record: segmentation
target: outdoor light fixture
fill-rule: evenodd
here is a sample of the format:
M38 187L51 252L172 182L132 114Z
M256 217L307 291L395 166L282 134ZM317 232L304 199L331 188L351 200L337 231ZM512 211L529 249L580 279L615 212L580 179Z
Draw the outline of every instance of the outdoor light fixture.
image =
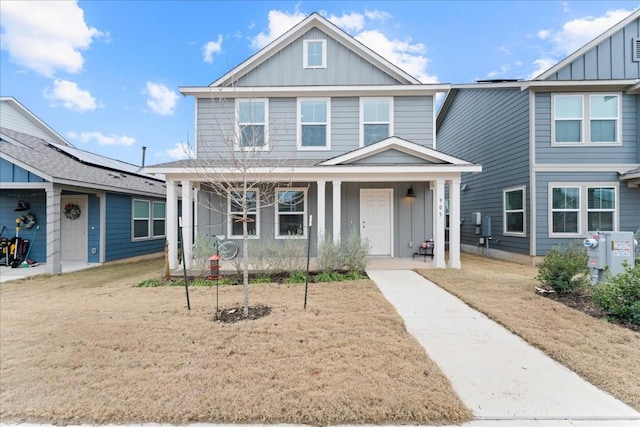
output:
M410 186L408 190L407 195L406 197L413 198L417 197L414 191L412 186Z

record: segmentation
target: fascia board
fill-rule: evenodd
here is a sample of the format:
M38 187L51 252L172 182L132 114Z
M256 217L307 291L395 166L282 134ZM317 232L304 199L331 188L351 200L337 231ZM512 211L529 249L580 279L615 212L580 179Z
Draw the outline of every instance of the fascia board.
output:
M592 90L611 90L624 91L638 84L638 79L618 79L616 80L584 80L562 81L555 80L549 81L531 81L524 85L523 86L523 90L530 89L534 91L555 90L580 91L585 89Z

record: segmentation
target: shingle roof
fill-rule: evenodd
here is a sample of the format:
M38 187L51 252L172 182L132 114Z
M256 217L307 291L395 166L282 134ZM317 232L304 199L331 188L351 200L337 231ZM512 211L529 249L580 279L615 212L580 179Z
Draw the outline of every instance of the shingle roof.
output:
M55 147L55 145L36 137L4 128L0 128L0 135L4 141L0 142L0 154L3 158L29 168L35 173L55 183L62 183L79 187L98 188L116 192L142 194L156 196L163 196L167 193L164 181L157 178L146 176L141 169L139 175L127 170L106 167L81 161ZM107 161L112 159L105 158L105 163L113 163ZM12 143L13 140L19 144Z

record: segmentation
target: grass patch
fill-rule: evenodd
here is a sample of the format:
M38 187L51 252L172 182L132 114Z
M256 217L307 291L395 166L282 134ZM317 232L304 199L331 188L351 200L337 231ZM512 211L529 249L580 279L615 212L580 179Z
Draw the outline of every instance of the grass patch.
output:
M536 294L535 287L541 285L535 279L537 272L536 267L528 266L464 254L462 260L463 269L459 270L424 269L417 272L458 297L472 307L484 313L488 316L598 387L608 392L640 411L640 334L602 319L594 318L560 303Z

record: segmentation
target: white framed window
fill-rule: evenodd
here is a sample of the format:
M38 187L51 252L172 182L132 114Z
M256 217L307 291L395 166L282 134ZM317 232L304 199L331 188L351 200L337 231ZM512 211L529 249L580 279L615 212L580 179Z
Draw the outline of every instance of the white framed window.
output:
M383 98L360 98L360 146L366 146L384 139L393 135L393 97L385 97Z
M326 68L327 64L326 54L327 46L326 40L318 39L312 39L308 40L304 40L303 49L303 68Z
M552 112L553 116L552 127L552 144L560 146L586 144L602 145L621 144L621 122L620 118L621 104L621 94L602 93L604 94L552 94Z
M549 223L549 237L579 237L590 231L616 231L618 220L618 187L616 183L605 185L597 183L580 183L556 184L550 183L549 188L549 204L550 208Z
M503 234L522 237L526 236L525 226L526 222L525 213L525 208L526 204L525 200L526 190L524 186L508 188L503 190Z
M236 99L236 132L237 138L235 150L268 150L268 99L264 98L254 98L252 99Z
M276 188L277 205L275 212L275 217L276 239L291 238L307 238L307 188Z
M243 238L243 213L246 207L247 217L247 227L250 238L259 238L259 190L246 190L246 197L244 197L245 192L241 189L230 189L228 195L228 216L227 233L229 238Z
M299 98L297 104L298 115L297 132L298 150L330 150L330 98Z
M132 240L139 240L164 237L166 233L166 202L137 199L132 199Z

